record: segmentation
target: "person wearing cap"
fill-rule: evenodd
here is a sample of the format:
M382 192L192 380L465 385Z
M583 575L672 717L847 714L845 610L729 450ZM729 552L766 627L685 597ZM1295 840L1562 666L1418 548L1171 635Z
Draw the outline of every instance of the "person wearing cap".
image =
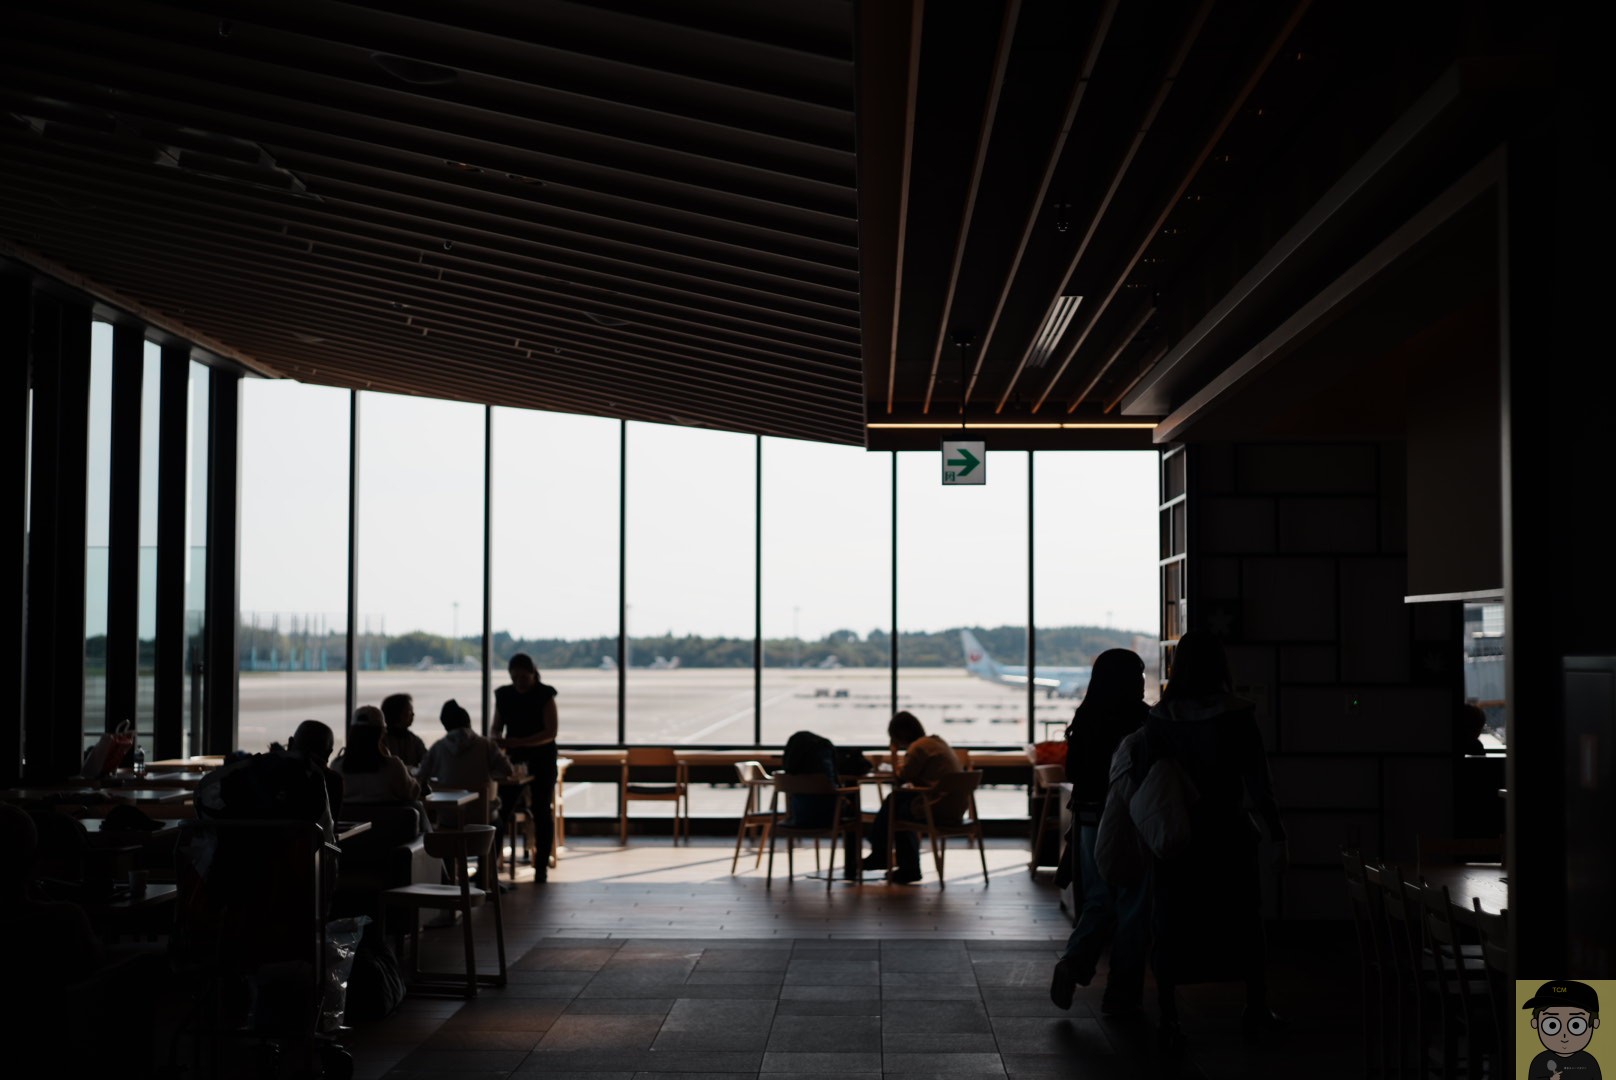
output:
M1532 1060L1527 1073L1529 1080L1600 1080L1602 1073L1599 1063L1586 1048L1599 1024L1597 991L1586 983L1566 980L1545 982L1522 1007L1534 1010L1531 1023L1545 1049Z

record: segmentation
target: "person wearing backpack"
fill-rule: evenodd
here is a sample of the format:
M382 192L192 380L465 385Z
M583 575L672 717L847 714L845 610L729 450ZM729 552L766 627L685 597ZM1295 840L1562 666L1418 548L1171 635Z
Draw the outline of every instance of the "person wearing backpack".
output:
M1053 975L1050 998L1061 1009L1071 1009L1075 986L1090 984L1103 948L1112 946L1111 965L1101 1009L1109 1016L1134 1016L1140 1014L1148 940L1149 878L1118 887L1104 880L1096 864L1095 847L1108 790L1111 761L1123 739L1142 727L1147 713L1144 695L1144 662L1135 652L1111 648L1094 659L1089 687L1066 732L1066 767L1073 789L1075 880L1082 899L1079 917Z
M1261 900L1260 835L1246 802L1264 822L1276 864L1283 863L1285 834L1277 806L1253 703L1233 695L1227 658L1219 640L1206 631L1190 630L1176 642L1168 683L1158 704L1150 710L1144 736L1151 762L1174 759L1196 797L1185 809L1191 841L1177 854L1155 860L1152 968L1157 979L1162 1044L1172 1051L1181 1048L1185 1039L1178 1019L1175 986L1188 983L1243 980L1247 986L1243 1028L1248 1040L1285 1025L1268 1007Z

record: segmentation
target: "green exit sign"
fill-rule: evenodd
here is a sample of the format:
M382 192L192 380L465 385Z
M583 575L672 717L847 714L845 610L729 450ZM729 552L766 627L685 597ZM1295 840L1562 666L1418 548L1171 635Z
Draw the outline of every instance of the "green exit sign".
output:
M942 445L942 481L943 485L986 485L985 446L984 441L953 441L943 440Z

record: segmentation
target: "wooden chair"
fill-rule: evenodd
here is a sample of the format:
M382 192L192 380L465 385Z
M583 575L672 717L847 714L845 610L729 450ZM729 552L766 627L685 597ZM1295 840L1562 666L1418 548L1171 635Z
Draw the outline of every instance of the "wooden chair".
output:
M787 838L788 885L794 878L793 840L801 838L824 839L830 840L829 866L826 872L826 890L830 889L834 878L837 846L851 826L856 829L857 815L847 815L848 798L858 798L858 788L839 788L828 776L813 774L791 775L776 773L773 778L774 787L770 805L769 854L766 888L771 888L776 842L781 837ZM830 823L823 826L786 825L780 811L781 795L835 795Z
M774 820L773 812L761 809L759 793L773 782L760 761L750 760L734 763L738 782L745 788L747 793L738 831L731 873L735 874L744 839L754 830L759 831L755 869L761 866L764 846L769 840Z
M1378 897L1372 897L1364 863L1358 851L1342 848L1341 855L1350 909L1358 944L1363 1048L1363 1068L1366 1077L1376 1073L1385 1074L1387 1063L1387 999L1391 959L1387 952L1384 913Z
M677 845L682 834L687 843L689 838L688 786L679 778L678 761L672 748L640 747L627 749L621 786L620 809L620 843L626 846L628 835L628 805L634 801L672 801L675 806L673 838ZM648 782L634 782L635 769L650 769L658 779ZM671 780L661 780L666 775Z
M493 888L486 890L472 886L468 860L475 855L480 861L491 857L495 828L490 825L469 825L462 829L430 832L423 837L429 856L450 861L458 884L416 884L388 889L383 894L384 905L410 909L411 978L424 981L426 989L448 989L464 980L460 992L467 997L476 997L480 985L505 986L507 978L500 893L495 880ZM422 909L459 913L464 936L465 974L419 972L419 914ZM470 913L486 902L491 903L494 911L499 970L497 975L478 973Z
M1479 935L1486 975L1488 1000L1492 1032L1492 1053L1489 1076L1503 1076L1508 1068L1504 1060L1514 1029L1513 983L1511 977L1508 912L1493 913L1483 910L1479 897L1472 897L1472 921Z
M1425 958L1417 900L1412 901L1400 867L1365 865L1365 877L1372 898L1379 904L1386 933L1387 954L1390 958L1389 1015L1395 1017L1396 1037L1389 1043L1391 1070L1396 1075L1422 1075L1425 1052L1425 1020L1427 1000L1434 972Z
M1502 836L1490 838L1454 838L1421 836L1416 837L1416 872L1423 875L1429 867L1457 865L1472 862L1503 862L1504 840Z
M565 840L564 783L566 770L572 763L573 759L563 756L557 758L557 775L553 798L553 837L549 860L550 867L555 868L558 863L558 852L563 849Z
M984 775L980 770L945 775L929 788L901 789L917 791L921 796L917 801L925 817L924 821L900 819L894 811L888 815L888 867L895 867L895 839L899 831L926 835L929 839L940 887L946 885L944 866L947 838L964 837L978 848L985 884L991 884L985 858L985 840L974 797ZM968 812L959 824L937 824L933 809L947 797L955 794L965 794L968 800Z
M1060 785L1065 782L1066 774L1064 766L1051 764L1033 766L1033 792L1034 814L1036 821L1029 871L1036 874L1041 864L1039 860L1052 821L1058 828L1059 814Z
M1484 1049L1490 1050L1490 1036L1480 1014L1486 1003L1487 986L1485 972L1476 961L1465 955L1464 940L1454 917L1454 908L1448 888L1425 885L1419 891L1421 925L1437 979L1440 1025L1440 1057L1429 1063L1443 1067L1442 1075L1457 1075L1462 1065L1465 1074L1473 1080L1481 1078Z

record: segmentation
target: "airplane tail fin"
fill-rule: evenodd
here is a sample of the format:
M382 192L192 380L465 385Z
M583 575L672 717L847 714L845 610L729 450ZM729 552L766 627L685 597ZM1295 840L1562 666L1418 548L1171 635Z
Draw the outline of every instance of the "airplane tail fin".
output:
M998 673L999 667L970 630L961 630L961 640L966 662L966 669L969 674L986 678L992 678Z

